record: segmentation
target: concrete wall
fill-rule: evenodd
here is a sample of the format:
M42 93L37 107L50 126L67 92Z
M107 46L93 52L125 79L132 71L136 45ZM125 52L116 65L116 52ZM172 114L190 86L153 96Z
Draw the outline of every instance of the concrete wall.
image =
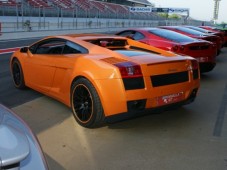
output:
M115 28L136 27L153 27L161 25L166 25L167 23L171 25L177 25L182 24L182 20L176 21L168 21L168 22L164 20L158 21L160 20L144 20L122 19L112 19L90 18L72 18L50 17L17 17L0 17L0 21L2 26L1 31L1 32L6 33L8 32L27 31L58 30L66 29L70 30L79 29L89 29L110 28ZM31 22L28 26L27 21Z

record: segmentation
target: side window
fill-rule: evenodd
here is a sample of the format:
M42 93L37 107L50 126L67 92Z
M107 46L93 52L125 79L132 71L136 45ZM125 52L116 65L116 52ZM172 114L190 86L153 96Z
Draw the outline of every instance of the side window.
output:
M133 39L136 40L140 40L146 37L141 33L137 32L135 32L134 36L133 34Z
M72 42L68 41L67 41L63 50L63 54L77 54L84 53L82 54L88 53L88 50L81 46Z
M31 46L30 45L29 49L32 54L35 54L37 44L36 46L36 44Z
M65 40L59 39L51 39L49 40L45 40L41 42L30 47L29 50L32 52L30 53L37 54L62 54L63 49L65 45Z
M129 36L133 34L132 31L126 31L122 32L116 35L125 36L123 37Z

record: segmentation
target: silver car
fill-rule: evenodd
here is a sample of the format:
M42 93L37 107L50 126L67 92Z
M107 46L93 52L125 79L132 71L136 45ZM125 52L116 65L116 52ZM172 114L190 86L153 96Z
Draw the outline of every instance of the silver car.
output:
M47 170L48 168L46 161L39 143L36 137L26 123L19 117L9 109L0 104L0 170Z

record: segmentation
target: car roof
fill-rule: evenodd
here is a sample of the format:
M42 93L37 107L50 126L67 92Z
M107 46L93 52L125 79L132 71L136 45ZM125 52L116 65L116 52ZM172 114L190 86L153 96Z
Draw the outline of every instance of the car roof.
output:
M160 28L177 28L181 26L179 26L160 26Z
M107 38L110 39L108 38L113 39L126 39L128 38L118 36L116 35L100 34L70 34L61 36L62 37L68 38L66 37L74 38L82 40L98 39L103 39Z
M142 28L131 28L123 30L123 31L127 31L131 30L136 31L142 31L155 30L160 29L162 28L149 27L146 27ZM121 32L122 32L122 31L121 30Z
M101 34L65 34L67 35L63 35L49 36L44 38L44 39L55 38L59 38L72 41L78 40L81 41L93 40L108 39L117 39L128 40L126 39L128 38L115 35Z

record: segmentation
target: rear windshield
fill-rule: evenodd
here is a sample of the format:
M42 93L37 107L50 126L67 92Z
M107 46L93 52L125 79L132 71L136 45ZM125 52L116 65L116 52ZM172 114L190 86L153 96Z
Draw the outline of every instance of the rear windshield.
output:
M154 53L142 51L132 50L115 50L116 52L124 55L130 57L136 56L149 55Z
M201 28L197 27L191 27L189 26L188 28L198 31L204 33L208 33L210 31L206 30L205 30Z
M156 35L169 40L176 42L193 42L194 40L194 39L187 36L183 35L179 33L177 33L173 31L161 29L156 29L158 30L149 30L149 32Z
M193 30L189 28L183 27L177 27L176 29L184 32L192 35L199 36L204 34L198 31L194 30Z

